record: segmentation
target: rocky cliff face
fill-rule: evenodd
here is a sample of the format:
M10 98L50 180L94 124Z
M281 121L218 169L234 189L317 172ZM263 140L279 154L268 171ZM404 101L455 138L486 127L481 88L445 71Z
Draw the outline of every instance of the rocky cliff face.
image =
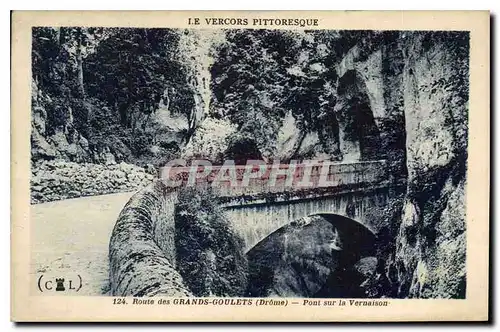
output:
M94 100L83 100L53 96L39 89L33 80L32 88L31 127L31 159L34 165L38 165L38 161L59 160L81 163L92 163L110 165L128 160L132 154L130 148L116 137L108 137L104 140L100 137L90 137L81 121L82 117L90 117L99 113L102 117L107 116L112 117L111 110ZM110 124L103 120L100 126L104 128ZM100 116L91 121L101 121ZM101 136L110 136L103 132Z
M465 251L466 247L465 212L468 113L469 69L468 63L469 45L468 34L455 32L390 32L371 39L371 43L360 42L348 52L338 66L339 79L337 113L346 120L360 98L368 104L373 114L374 123L380 134L379 145L389 163L390 172L394 177L408 180L405 197L389 202L387 211L383 211L379 217L390 219L394 227L378 235L389 245L379 252L379 268L382 276L379 280L379 287L383 288L380 294L392 297L447 298L465 298ZM351 150L359 150L363 156L362 141L350 140L340 122L340 144L351 145Z
M408 188L403 210L401 223L396 239L396 248L394 265L400 285L397 293L397 297L423 297L464 298L466 279L466 254L465 199L467 147L468 73L468 34L448 33L412 33L407 35L404 44L406 63L404 69L404 106L407 138L406 145L408 176Z
M31 156L32 160L49 160L57 158L62 159L81 162L90 160L90 153L87 140L75 129L74 122L73 111L70 105L62 106L58 107L51 97L39 90L36 83L32 83L32 122L31 145ZM54 121L50 121L49 116L52 116Z
M348 51L336 67L339 78L337 86L337 98L335 109L339 125L339 132L340 148L345 160L374 159L387 159L389 163L390 173L400 178L405 177L405 140L402 83L402 72L404 61L398 32L378 32L363 39Z

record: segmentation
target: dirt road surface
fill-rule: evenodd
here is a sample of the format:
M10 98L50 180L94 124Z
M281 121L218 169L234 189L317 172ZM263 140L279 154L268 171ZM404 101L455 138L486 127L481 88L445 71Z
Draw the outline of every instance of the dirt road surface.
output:
M109 293L108 270L108 248L110 236L120 211L134 193L120 193L116 194L78 198L33 205L31 207L31 262L30 271L36 280L42 278L42 288L45 293L61 295L104 295ZM65 292L55 292L55 278L65 278ZM69 280L73 280L72 288L80 286L79 275L82 281L81 289L77 292L69 289ZM32 282L32 292L39 292L38 283ZM46 281L50 281L47 285L50 290L45 287Z

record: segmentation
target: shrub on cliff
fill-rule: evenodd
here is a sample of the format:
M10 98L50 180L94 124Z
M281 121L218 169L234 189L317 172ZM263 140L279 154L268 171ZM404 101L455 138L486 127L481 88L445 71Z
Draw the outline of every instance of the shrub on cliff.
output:
M186 283L195 296L242 296L247 284L247 261L243 251L243 241L232 229L228 220L216 203L215 197L211 192L190 188L184 188L179 193L179 201L175 209L175 238L177 254L177 268Z

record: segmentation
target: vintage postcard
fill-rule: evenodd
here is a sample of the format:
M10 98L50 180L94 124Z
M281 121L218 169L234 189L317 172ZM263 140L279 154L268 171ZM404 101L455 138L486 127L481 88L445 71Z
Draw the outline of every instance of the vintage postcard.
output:
M488 11L412 12L181 11L161 12L19 11L12 14L12 262L11 319L15 321L295 322L384 321L488 321L489 229L489 54L490 15Z

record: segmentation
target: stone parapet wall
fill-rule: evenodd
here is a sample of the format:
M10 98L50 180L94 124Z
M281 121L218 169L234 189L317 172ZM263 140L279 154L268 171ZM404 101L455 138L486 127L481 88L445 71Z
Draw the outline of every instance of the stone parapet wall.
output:
M199 188L211 187L218 196L224 198L236 198L246 196L260 196L268 194L283 194L292 195L303 192L320 191L323 196L325 189L331 189L334 193L336 188L344 190L352 187L356 189L361 186L365 187L383 183L388 179L387 164L385 160L375 160L351 163L323 162L314 165L298 164L289 172L293 174L293 180L289 182L290 174L283 175L291 166L287 164L275 165L266 165L266 170L261 176L250 178L247 184L243 186L243 180L248 166L232 166L235 174L234 180L217 180L218 172L226 172L223 166L213 166L210 174L190 182L189 178L192 171L191 167L176 167L169 170L172 177L182 178L182 186L193 185ZM280 174L272 175L279 166ZM166 169L162 175L163 179L168 176ZM305 174L309 174L306 179Z
M191 293L185 285L182 277L176 269L176 255L174 233L174 220L173 216L176 197L176 193L168 192L168 188L160 181L156 181L132 197L120 214L112 234L109 247L111 296L191 296Z

